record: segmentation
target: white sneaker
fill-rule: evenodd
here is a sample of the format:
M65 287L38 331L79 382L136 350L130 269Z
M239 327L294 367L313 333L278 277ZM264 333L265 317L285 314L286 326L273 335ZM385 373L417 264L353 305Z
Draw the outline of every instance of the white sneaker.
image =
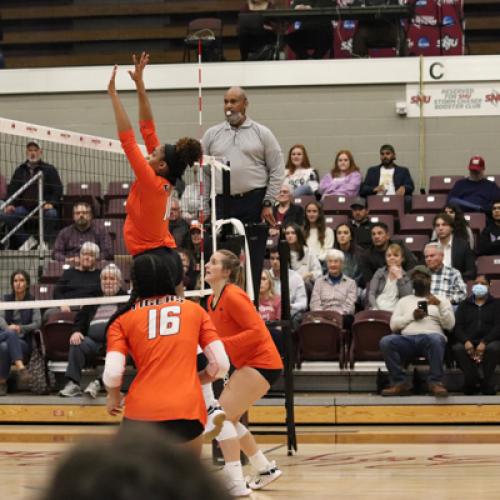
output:
M66 383L66 384L64 388L60 391L59 392L59 396L64 397L77 397L82 395L81 387L71 380Z
M258 473L248 482L248 486L253 490L258 490L263 488L272 482L278 479L282 475L282 471L277 467L275 461L272 461L269 467L264 471Z
M226 419L226 415L220 406L210 406L207 412L208 414L207 423L205 427L204 433L204 437L207 442L215 438L221 431L223 423Z
M227 480L226 485L228 493L234 498L241 497L246 497L251 495L252 491L250 488L248 488L244 479L239 480Z
M34 236L30 236L19 248L18 250L24 251L28 251L36 247L38 243L38 242Z
M102 388L102 386L99 380L100 379L96 379L91 382L88 385L84 390L84 394L89 396L94 399L97 397Z

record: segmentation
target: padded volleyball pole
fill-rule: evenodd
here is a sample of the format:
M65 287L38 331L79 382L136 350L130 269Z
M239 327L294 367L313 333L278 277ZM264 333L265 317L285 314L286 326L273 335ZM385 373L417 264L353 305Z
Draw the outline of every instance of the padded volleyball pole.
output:
M282 331L285 345L284 368L285 398L287 438L287 454L290 456L297 451L297 442L295 425L294 404L294 382L293 377L294 355L292 336L289 285L289 276L288 272L290 259L290 250L286 240L280 237L279 246L280 266Z

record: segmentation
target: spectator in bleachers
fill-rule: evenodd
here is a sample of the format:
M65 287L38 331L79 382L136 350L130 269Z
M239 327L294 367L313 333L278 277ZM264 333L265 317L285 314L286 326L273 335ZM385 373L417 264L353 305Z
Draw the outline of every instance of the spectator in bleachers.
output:
M391 386L382 391L382 396L400 396L408 394L410 387L406 381L406 372L403 366L418 356L424 356L429 364L430 370L428 381L429 392L436 397L446 397L448 393L442 382L443 374L443 363L447 338L444 331L453 329L455 322L453 309L448 299L442 296L437 297L431 290L431 271L424 266L420 265L414 268L410 274L412 278L414 293L401 298L397 303L390 321L391 330L395 333L383 337L380 342L380 347L390 376Z
M344 328L348 328L352 325L355 308L355 304L357 300L357 287L355 281L343 274L343 270L344 256L343 252L337 249L331 249L326 254L327 271L324 276L317 279L314 285L310 303L310 311L335 311L342 315L344 320L343 323Z
M276 41L276 34L271 24L267 23L257 14L261 11L276 8L273 0L247 0L241 10L242 13L254 13L254 16L239 16L238 23L238 35L240 52L242 61L251 60L265 60L273 58Z
M32 333L40 327L41 323L40 309L22 309L20 310L0 310L0 396L5 396L7 392L7 383L12 363L15 364L18 374L19 385L26 385L30 377L24 362L30 356L32 343ZM4 296L4 302L24 301L35 300L29 293L30 275L24 270L18 269L13 272L10 277L11 293Z
M463 390L466 395L477 394L480 390L483 395L496 395L496 390L494 380L495 370L500 360L500 301L492 297L489 292L489 280L484 276L479 276L475 279L472 289L472 295L459 305L456 312L455 336L458 342L453 345L452 349L460 367L464 373L464 385Z
M319 202L314 201L307 204L305 208L305 214L304 235L307 246L314 255L319 259L322 264L325 262L326 252L334 246L334 234L332 229L326 226L325 218L322 206Z
M187 290L192 290L201 288L200 279L200 271L195 271L195 264L194 259L192 253L188 249L182 248L177 248L177 252L179 253L182 263L183 269L183 276L184 288Z
M277 196L277 203L273 208L273 213L275 220L275 225L269 229L269 234L272 236L278 235L281 229L291 222L303 227L304 222L304 209L299 205L294 203L290 185L285 182L281 187Z
M195 272L200 272L201 268L201 244L202 238L201 233L202 227L199 221L193 220L190 226L190 241L187 247L192 253L194 261L194 266Z
M322 272L321 263L314 253L307 247L302 229L296 224L292 223L285 226L284 234L290 249L291 263L291 267L300 274L306 286L306 289L312 290L315 280L321 276Z
M356 197L351 203L350 207L351 209L351 216L350 225L353 231L356 244L361 248L366 249L370 247L372 243L371 232L371 222L368 216L370 211L367 207L366 199L361 197Z
M493 202L491 211L492 219L483 230L480 235L478 245L478 255L500 255L500 198L499 198Z
M413 285L408 273L403 269L404 255L400 244L393 243L388 246L385 255L386 261L386 265L378 269L373 276L370 282L368 294L368 305L369 309L378 310L393 311L399 299L413 293Z
M263 269L260 285L259 304L259 313L264 321L275 321L281 319L281 298L279 294L275 294L274 289L274 284L269 270Z
M371 233L372 241L372 245L367 249L366 256L363 260L362 264L363 268L362 271L366 284L370 281L377 270L386 265L386 251L390 244L397 243L402 247L404 256L403 265L404 270L408 271L417 265L417 260L411 251L401 242L391 240L388 226L382 222L372 223Z
M454 236L459 237L469 242L470 249L474 250L475 244L475 239L474 234L468 222L465 218L463 210L457 205L452 203L447 203L444 207L442 211L450 216L453 220L454 224L454 228L453 232ZM431 240L437 239L436 235L434 230L431 237Z
M469 245L467 240L457 237L454 232L454 219L446 213L442 213L435 216L433 221L433 225L436 236L436 240L442 246L444 253L444 264L449 267L455 268L461 273L464 280L470 280L475 278L476 272L475 257Z
M117 309L117 304L104 304L83 306L77 313L69 342L70 346L68 357L68 363L65 374L66 383L63 389L59 392L59 396L66 397L75 397L83 395L80 385L82 371L89 362L93 360L100 354L104 355L106 339L105 332L108 321ZM122 288L122 274L119 268L114 264L108 264L100 273L100 281L101 295L106 297L127 294ZM95 399L104 386L99 376L88 384L83 393Z
M361 270L362 268L361 263L364 257L364 253L356 244L353 238L352 228L347 224L340 224L335 230L335 236L334 248L341 250L344 254L343 274L355 280L359 288L364 288L365 284Z
M183 218L180 206L180 203L177 197L173 197L171 201L170 210L169 227L170 231L174 238L176 243L177 247L187 248L190 243L190 228L188 222Z
M97 224L93 219L93 215L91 205L86 202L76 202L73 206L73 219L74 223L60 230L56 238L54 246L53 258L58 261L64 262L76 267L79 263L81 245L87 241L93 242L98 245L103 259L108 261L113 259L112 243L109 234L102 225Z
M319 187L319 193L324 197L330 195L357 196L359 193L362 177L359 168L355 162L351 151L347 150L340 150L337 154L331 172L327 173L321 180Z
M469 162L469 176L463 179L458 180L448 194L448 202L456 204L463 208L464 211L481 212L488 213L491 209L492 203L496 200L500 198L500 189L495 182L489 180L484 176L485 166L485 160L480 156L473 156Z
M444 248L437 242L432 242L425 245L424 252L425 264L432 274L431 293L437 295L446 297L453 305L457 305L466 298L466 286L459 271L444 264Z
M100 272L97 268L97 262L100 257L100 249L94 242L85 242L80 249L80 259L78 265L65 269L55 286L53 295L54 299L72 299L88 297L97 297L101 295L100 278ZM62 306L58 308L62 311L79 310L79 306ZM45 320L58 309L52 308L46 311L44 315Z
M285 166L285 183L289 185L295 197L305 195L313 195L318 191L319 183L319 177L317 171L311 167L310 161L305 146L301 144L296 144L290 148L286 165Z
M360 194L364 197L376 194L379 195L401 195L405 197L405 208L408 213L411 209L411 196L414 190L414 184L409 169L403 166L400 166L395 163L396 155L394 146L387 144L381 146L380 151L380 165L369 167L360 189Z
M191 168L189 174L185 176L184 180L185 184L185 187L180 196L180 209L183 218L188 220L197 219L199 218L202 202L200 192L199 171L199 166L195 163Z
M307 295L304 281L299 273L288 267L289 294L290 302L290 313L293 324L296 328L300 322L301 316L307 309L308 304L307 299ZM280 268L281 268L279 252L277 246L270 249L269 255L271 267L270 271L270 275L273 282L274 290L275 295L281 296L282 290L281 291Z
M26 161L16 168L8 186L7 199L39 172L43 172L43 217L45 238L47 242L53 242L59 215L59 206L63 192L63 188L59 174L56 168L42 160L42 150L36 142L32 141L26 145ZM4 208L3 219L9 231L15 227L31 210L38 206L38 182L34 182L17 198ZM37 246L37 240L29 234L25 223L11 238L11 248L29 250ZM43 247L46 242L38 242Z
M294 29L285 36L286 42L294 53L297 59L321 59L327 56L331 56L333 47L333 29L331 21L326 15L324 18L309 19L297 21L294 25ZM290 4L291 8L299 10L304 9L310 9L315 6L318 0L292 0Z

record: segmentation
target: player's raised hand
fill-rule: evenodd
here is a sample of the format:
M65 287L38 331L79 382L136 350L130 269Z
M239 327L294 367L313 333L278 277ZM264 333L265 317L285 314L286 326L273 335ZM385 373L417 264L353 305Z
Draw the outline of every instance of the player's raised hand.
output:
M112 95L116 95L116 87L115 83L116 75L118 67L116 64L113 68L110 79L109 81L107 90L109 95L114 96Z
M142 52L139 58L134 54L132 55L132 59L134 66L134 70L129 70L128 72L132 80L137 84L143 82L143 75L144 69L149 62L150 56L146 52Z

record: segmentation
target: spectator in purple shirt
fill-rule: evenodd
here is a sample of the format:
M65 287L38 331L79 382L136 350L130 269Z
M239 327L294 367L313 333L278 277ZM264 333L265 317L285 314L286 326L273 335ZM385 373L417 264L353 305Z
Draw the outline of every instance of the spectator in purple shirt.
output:
M321 179L319 191L323 198L329 195L358 196L362 178L360 171L354 160L352 153L348 150L341 150L337 153L332 170Z
M104 228L94 222L91 206L85 202L77 202L73 207L73 224L62 229L55 240L53 259L64 262L73 266L79 266L80 251L83 244L88 241L96 243L100 250L102 259L107 260L113 259L112 243L109 235Z

